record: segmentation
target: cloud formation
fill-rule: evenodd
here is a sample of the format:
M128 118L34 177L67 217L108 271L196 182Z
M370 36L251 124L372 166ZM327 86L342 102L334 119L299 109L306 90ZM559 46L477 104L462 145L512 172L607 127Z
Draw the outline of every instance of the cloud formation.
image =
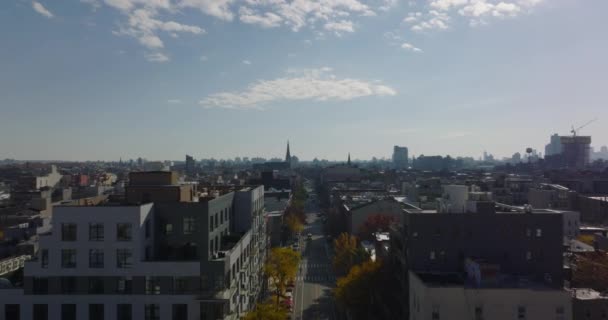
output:
M146 53L145 56L146 60L150 62L166 62L170 60L170 58L166 55L162 53L158 52L154 52L152 53Z
M54 17L53 13L52 13L47 9L40 3L36 1L33 1L32 4L32 8L38 13L48 18L52 18Z
M398 94L393 88L379 83L349 78L339 78L332 74L330 68L325 67L317 69L289 70L287 76L271 80L261 80L250 85L243 92L223 92L212 94L199 101L200 105L209 108L248 109L261 109L265 106L274 102L285 101L309 100L316 101L344 101L369 96L392 96Z
M411 44L406 42L401 45L401 49L402 48L408 51L419 53L423 52L420 48L416 47L415 46Z

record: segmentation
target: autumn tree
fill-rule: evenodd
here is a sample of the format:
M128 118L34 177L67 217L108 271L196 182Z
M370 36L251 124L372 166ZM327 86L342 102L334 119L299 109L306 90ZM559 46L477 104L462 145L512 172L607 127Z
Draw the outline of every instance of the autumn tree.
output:
M359 235L362 239L369 240L372 238L372 234L379 231L387 231L391 225L399 222L398 218L394 216L390 215L382 214L374 214L369 216L359 228Z
M334 241L334 253L333 264L334 270L337 275L346 275L353 266L366 260L368 257L365 251L359 246L357 238L347 233L341 233Z
M285 217L285 221L284 222L287 227L288 227L289 231L293 234L301 232L304 228L304 226L299 218L296 215L290 214Z
M289 281L294 280L296 275L301 256L299 253L289 248L273 248L270 253L267 261L264 267L265 274L266 274L274 287L277 300L277 307L280 302L280 297L283 293Z
M284 320L288 316L288 312L285 307L276 305L271 301L269 300L265 302L257 304L254 309L248 312L243 319L246 320Z
M377 289L376 286L381 276L381 263L379 262L368 260L359 265L353 266L346 276L338 279L336 288L334 290L334 296L339 305L350 311L354 319L366 319L371 307L370 294L373 290Z

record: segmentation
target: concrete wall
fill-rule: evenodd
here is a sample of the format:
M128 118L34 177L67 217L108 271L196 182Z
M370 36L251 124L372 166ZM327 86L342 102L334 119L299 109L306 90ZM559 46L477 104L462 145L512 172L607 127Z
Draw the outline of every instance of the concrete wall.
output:
M569 293L560 289L550 290L546 289L510 288L465 288L461 286L452 286L440 287L428 286L419 279L414 273L409 272L410 286L410 320L432 320L433 311L439 313L439 319L475 319L475 309L481 306L483 319L502 320L509 320L518 319L518 307L525 307L525 319L553 319L568 320L572 319L572 307ZM562 307L563 313L557 311Z

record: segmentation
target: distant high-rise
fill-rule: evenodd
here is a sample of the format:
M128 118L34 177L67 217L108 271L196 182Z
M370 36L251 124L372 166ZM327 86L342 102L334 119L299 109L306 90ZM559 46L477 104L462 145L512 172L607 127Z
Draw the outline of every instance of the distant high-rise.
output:
M408 166L408 148L406 147L394 146L393 156L392 157L394 168L399 170L400 169L406 169Z
M550 143L545 146L545 156L550 156L554 155L561 154L562 150L562 143L559 135L557 134L553 134L550 138Z
M189 155L186 155L185 168L186 173L189 175L193 174L195 170L195 161L193 157Z
M562 147L561 158L562 156L562 162L565 167L572 168L580 168L584 167L590 163L590 150L591 136L561 136L560 139Z

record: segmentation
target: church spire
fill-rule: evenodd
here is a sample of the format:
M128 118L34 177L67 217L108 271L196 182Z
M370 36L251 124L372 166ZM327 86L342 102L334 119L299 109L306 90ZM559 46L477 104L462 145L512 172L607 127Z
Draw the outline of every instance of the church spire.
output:
M347 165L350 166L351 164L351 160L350 153L348 153L348 158Z
M289 139L287 142L287 149L285 158L285 162L291 162L290 148L289 143Z

